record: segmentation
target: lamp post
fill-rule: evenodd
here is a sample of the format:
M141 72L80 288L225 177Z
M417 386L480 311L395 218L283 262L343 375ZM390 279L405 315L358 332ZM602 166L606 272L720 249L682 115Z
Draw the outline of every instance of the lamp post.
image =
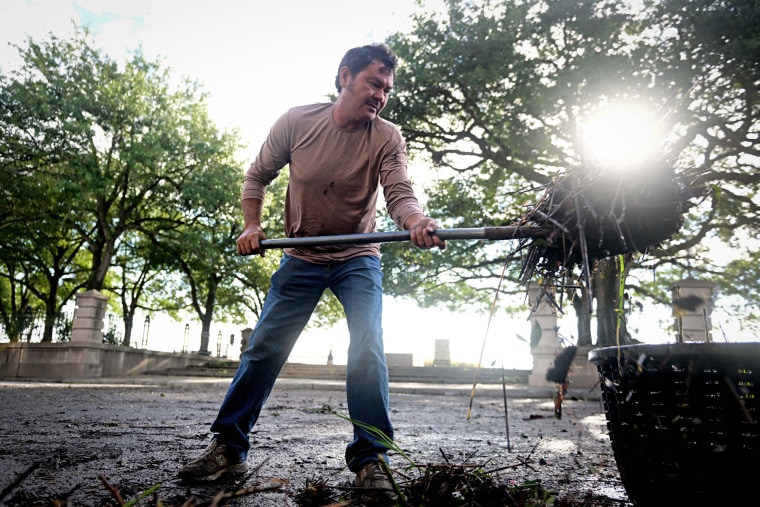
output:
M221 357L221 350L222 338L222 334L221 329L218 333L217 344L217 357Z
M188 353L189 336L190 327L189 329L189 323L186 323L184 330L183 342L182 353Z
M145 349L147 348L148 337L149 333L150 323L150 317L149 315L145 317L142 341L142 348Z

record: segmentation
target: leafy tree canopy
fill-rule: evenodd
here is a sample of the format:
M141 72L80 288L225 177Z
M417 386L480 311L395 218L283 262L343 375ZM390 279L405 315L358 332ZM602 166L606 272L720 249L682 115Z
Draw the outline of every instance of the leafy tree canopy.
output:
M423 177L427 184L427 211L446 227L474 227L514 223L555 179L570 170L608 164L645 176L649 167L671 167L695 197L684 210L685 222L679 234L627 262L627 290L658 303L669 303L669 283L690 276L714 281L723 293L739 296L748 318L757 309L753 280L759 253L747 239L758 237L757 194L758 178L760 54L757 31L760 9L755 1L649 1L637 4L605 0L547 0L446 1L446 13L420 13L410 32L392 35L387 42L402 59L388 115L403 129L416 162L433 166ZM484 310L493 301L493 288L505 262L513 266L507 274L515 283L521 258L512 245L479 242L457 245L427 262L418 262L396 246L384 249L393 292L412 295L424 305L444 304L457 295ZM594 114L607 112L621 104L632 104L641 111L652 111L647 120L655 148L646 157L643 151L628 160L599 160L592 151L586 123ZM740 260L727 264L710 250L715 241L730 245ZM601 302L617 308L617 300ZM656 280L644 274L656 270ZM620 273L619 268L600 272Z

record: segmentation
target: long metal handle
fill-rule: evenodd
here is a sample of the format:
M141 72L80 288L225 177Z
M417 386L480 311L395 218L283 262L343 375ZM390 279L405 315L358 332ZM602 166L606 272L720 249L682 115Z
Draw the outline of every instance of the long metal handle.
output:
M347 244L359 244L409 241L411 236L410 230L399 231L377 232L371 233L294 238L270 239L260 241L260 246L265 249L296 247L305 247ZM435 231L434 235L445 240L507 240L527 238L547 238L555 229L531 226L493 226L495 227L474 228L439 229Z

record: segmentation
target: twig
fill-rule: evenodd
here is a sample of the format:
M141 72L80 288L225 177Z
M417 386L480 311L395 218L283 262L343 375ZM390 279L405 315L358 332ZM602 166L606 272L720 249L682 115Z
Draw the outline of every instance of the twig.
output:
M211 500L197 504L197 507L216 507L224 500L240 497L263 492L282 490L282 485L277 485L254 487L241 488L233 491L221 491L214 496Z
M566 226L545 213L538 209L533 209L531 213L538 215L553 225L564 233L569 235L571 232Z
M257 475L260 469L269 461L270 457L265 457L252 471L247 474L240 480L239 480L235 486L235 489L242 488L245 483L251 478Z
M508 259L506 260L503 266L501 275L494 296L484 337L479 360L475 372L466 418L466 420L470 420L475 392L478 379L478 374L480 370L483 356L492 318L495 312L497 300L501 285L505 277L506 270L508 263Z
M212 498L210 506L213 507L217 507L223 498L225 493L223 492L225 491L220 491Z
M519 463L508 465L493 469L490 469L486 472L490 474L505 470L518 468L519 467L526 467L532 471L537 472L537 470L528 463L528 460L523 461L522 459L518 457Z
M81 483L77 484L71 488L65 493L62 495L60 495L60 499L64 500L68 500L69 497L76 491L82 487Z
M479 464L472 464L462 463L454 465L447 461L447 463L435 463L419 464L414 466L414 468L421 469L446 469L455 467L458 468L467 468L474 469L481 468L485 465Z
M123 499L120 493L117 488L113 487L103 475L98 475L98 477L114 498L119 506L124 506L125 504Z
M1 492L0 493L0 500L2 500L14 489L22 482L36 469L40 466L40 462L35 462L24 471Z
M502 388L503 394L504 412L506 431L506 435L508 447L508 452L511 452L511 446L509 426L508 409L507 397L506 390L506 383L504 367L502 362L501 370L502 376Z
M585 229L586 225L586 219L585 214L582 214L579 203L577 193L574 199L576 216L581 217L578 221L578 237L580 244L582 257L583 273L585 284L590 293L592 293L591 279L589 258L588 247L586 239L586 233Z

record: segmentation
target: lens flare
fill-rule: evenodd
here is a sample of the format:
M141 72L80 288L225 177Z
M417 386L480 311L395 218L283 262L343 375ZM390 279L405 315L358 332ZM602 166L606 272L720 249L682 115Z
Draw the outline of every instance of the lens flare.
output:
M656 155L657 139L657 123L655 115L643 107L631 103L600 108L587 117L581 126L581 137L584 163L618 169L639 165L652 159Z

